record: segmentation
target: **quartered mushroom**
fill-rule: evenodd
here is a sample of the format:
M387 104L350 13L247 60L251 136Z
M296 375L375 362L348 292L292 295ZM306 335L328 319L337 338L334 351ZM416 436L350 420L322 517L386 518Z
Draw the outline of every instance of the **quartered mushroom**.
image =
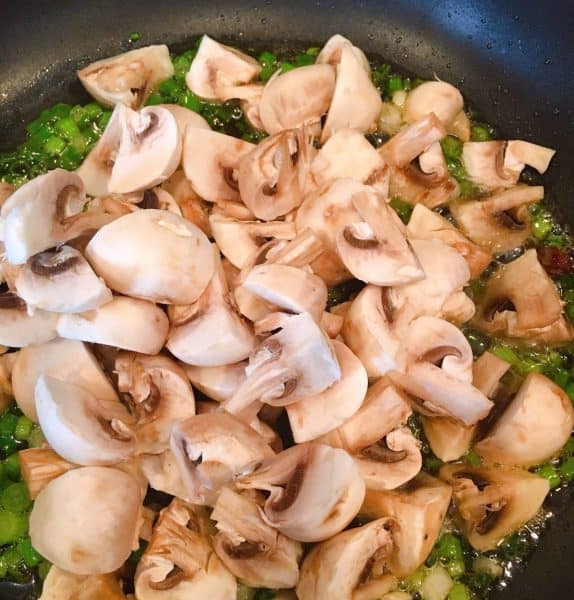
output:
M127 214L100 230L92 239L86 249L86 257L96 272L115 291L135 297L163 303L185 305L196 301L206 288L214 272L213 251L208 239L200 229L182 217L164 210L150 209Z
M556 455L568 440L574 426L574 410L570 398L559 386L543 375L536 373L530 373L523 382L518 392L488 433L475 447L476 452L487 462L526 467L542 463Z
M60 337L113 346L126 350L148 354L157 354L166 342L169 325L168 319L163 310L151 302L133 298L117 296L110 302L93 311L76 314L62 314L57 323L57 333ZM48 340L37 340L36 344Z
M148 356L134 353L122 352L115 359L115 370L118 380L117 386L123 400L135 418L134 430L137 441L137 451L145 453L159 453L168 449L172 427L178 422L193 416L195 412L195 404L193 390L183 369L173 360L164 355Z
M302 545L278 532L263 520L257 500L227 488L222 490L210 517L215 523L218 532L213 539L214 550L222 562L232 574L247 585L255 588L262 587L271 589L292 588L296 585L299 578L299 562L303 553Z
M520 174L525 167L527 165L533 168L541 174L546 172L552 159L556 152L555 150L522 140L512 140L507 142L504 157L504 166L505 170Z
M369 61L364 53L359 47L355 46L346 38L338 33L329 38L323 47L319 52L316 59L316 63L321 64L329 64L336 66L340 61L343 48L350 46L357 57L362 64L366 73L370 74L371 70Z
M341 370L341 379L319 394L303 398L295 403L285 406L294 440L297 443L313 440L326 433L344 425L360 408L367 392L368 380L367 373L361 362L345 344L336 340L331 340L336 358Z
M91 391L72 383L54 378L48 375L40 375L35 386L35 402L38 421L49 444L60 456L73 463L81 465L111 465L130 458L136 450L136 442L134 432L134 422L130 414L118 399L113 400L98 397Z
M120 583L115 574L93 575L75 575L52 565L42 585L42 600L75 600L79 598L90 600L98 598L106 598L106 600L126 600Z
M259 115L265 131L271 135L287 129L293 129L306 124L317 124L328 111L332 100L335 88L335 68L328 64L316 64L297 68L275 76L265 86L259 105Z
M254 80L261 71L261 65L253 58L233 48L219 43L207 35L203 35L196 54L186 75L186 83L190 90L199 97L209 100L225 101L231 98L238 98L238 88Z
M34 500L43 489L53 480L78 466L62 458L50 448L28 448L18 452L20 468L23 480L26 484L30 497Z
M440 471L440 477L452 486L454 502L457 510L457 522L465 536L473 547L480 551L493 550L504 537L518 529L538 513L549 490L548 480L521 469L511 469L503 467L471 467L464 465L444 465Z
M78 71L78 77L90 95L105 106L114 106L121 103L135 110L143 105L148 96L154 88L174 74L174 69L167 45L152 45L143 48L139 48L119 55L94 62Z
M189 221L198 227L209 237L211 237L211 230L209 222L208 205L197 195L182 169L179 169L167 180L162 184L161 188L169 193L179 207L180 214Z
M183 155L182 163L186 177L190 182L195 192L203 199L209 202L216 203L224 201L236 201L240 199L237 175L241 159L259 147L238 138L213 131L197 128L188 128L184 136Z
M218 402L222 402L231 398L233 394L246 377L245 368L248 362L244 361L236 363L215 367L204 367L188 365L183 366L185 373L194 387L210 398Z
M236 484L240 490L257 490L269 493L262 510L263 519L271 526L290 538L303 542L317 542L328 538L343 530L357 514L364 498L365 486L359 471L352 458L343 450L311 442L296 445L276 455L250 474L237 479Z
M199 113L178 104L160 104L159 106L168 110L174 118L176 122L182 143L183 144L185 137L185 133L188 128L197 128L205 130L212 130L209 124Z
M473 358L470 346L463 334L456 326L437 318L425 316L418 318L411 323L404 336L398 358L398 369L390 374L393 381L411 395L417 411L430 416L448 416L466 425L472 425L487 416L493 405L485 395L472 385L472 370Z
M268 137L241 158L237 178L238 189L242 200L252 213L259 219L270 221L288 213L299 206L310 186L310 167L315 153L312 137L308 128L304 126L298 129L283 131Z
M299 600L315 600L321 598L332 600L367 600L381 597L393 588L396 580L388 571L388 564L394 549L392 533L394 526L393 519L383 518L372 521L365 525L347 530L315 546L306 556L301 566L301 575L295 591Z
M407 577L419 568L427 558L438 537L450 504L452 488L440 480L422 472L400 489L381 491L368 489L360 513L362 518L373 519L390 518L393 522L392 532L393 552L389 558L389 568L396 577Z
M221 488L232 483L239 474L253 470L257 465L273 457L274 453L263 437L250 427L224 411L197 415L175 425L171 435L171 448L176 460L187 495L192 502L199 504L208 504L213 505Z
M15 400L18 406L27 417L37 423L37 418L35 402L35 389L38 378L43 374L65 381L83 388L104 401L117 401L117 395L113 387L96 359L85 344L74 340L56 339L49 342L30 346L21 350L17 355L14 365L11 382Z
M210 541L210 527L209 520L203 509L176 498L162 510L149 543L139 562L135 575L135 592L138 600L185 600L189 598L203 598L213 600L236 600L237 580L223 565L213 550Z
M171 449L168 449L159 454L143 454L138 457L139 467L148 484L153 489L174 496L187 502L192 501L189 497L178 467L177 461Z
M528 210L528 205L542 200L544 195L544 188L540 186L517 185L509 189L496 192L484 199L455 202L450 205L451 211L464 234L483 249L493 254L506 252L521 246L531 237L530 216Z
M79 251L69 246L64 245L52 250L39 253L29 258L25 265L11 267L9 276L11 284L20 298L32 309L37 308L54 312L64 312L68 313L83 312L95 309L112 300L112 293L93 271L89 264Z
M408 94L402 110L404 121L409 124L418 121L433 112L446 128L452 124L455 119L463 109L463 97L457 88L446 82L440 81L427 81L415 87Z
M368 283L383 286L404 285L424 278L425 274L407 241L398 218L382 197L373 191L366 191L352 195L351 202L363 221L347 223L336 235L336 247L341 260L345 266L356 278Z
M61 169L55 169L28 182L16 190L2 206L1 213L6 260L12 264L24 264L32 256L75 238L83 234L93 232L113 220L114 216L102 212L92 211L82 212L86 200L83 182L77 174Z
M36 309L30 315L24 301L12 292L2 292L0 296L0 344L7 347L22 348L34 344L40 344L51 340L57 337L58 314Z
M33 546L48 560L61 569L79 575L111 573L121 567L137 544L139 514L142 500L139 484L133 476L114 468L92 466L73 469L49 483L36 498L30 517L30 535Z

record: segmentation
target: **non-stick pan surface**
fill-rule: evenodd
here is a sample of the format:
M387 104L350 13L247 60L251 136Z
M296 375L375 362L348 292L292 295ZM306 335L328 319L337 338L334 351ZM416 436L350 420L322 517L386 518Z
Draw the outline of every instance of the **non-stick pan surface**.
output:
M379 1L319 0L194 2L187 0L21 0L9 2L0 0L0 150L8 149L23 139L23 125L44 107L59 101L78 101L85 97L73 74L78 65L129 49L129 33L140 32L139 46L163 41L178 49L203 32L245 46L281 47L320 43L336 32L346 35L365 50L424 78L435 75L458 86L483 119L497 126L503 136L528 139L558 149L558 154L545 178L545 186L567 220L574 225L574 67L574 11L569 0L401 0ZM574 539L570 528L574 526L574 492L558 493L549 503L556 514L526 570L514 579L507 590L493 594L496 599L539 600L549 598L571 598L574 587Z

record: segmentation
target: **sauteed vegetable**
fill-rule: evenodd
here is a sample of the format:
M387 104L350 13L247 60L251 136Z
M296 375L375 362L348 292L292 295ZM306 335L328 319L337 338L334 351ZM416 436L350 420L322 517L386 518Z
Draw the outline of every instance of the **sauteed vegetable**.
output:
M523 140L501 140L493 128L472 118L459 91L447 82L412 79L368 58L348 40L336 34L324 46L283 58L268 51L246 54L205 36L190 51L171 57L166 46L143 47L85 66L77 75L95 101L83 106L55 105L28 126L24 145L0 157L3 290L0 305L0 443L0 580L34 583L44 598L218 599L461 600L485 597L527 560L549 516L543 504L549 493L574 479L574 325L574 260L570 235L545 202L544 178L555 151Z

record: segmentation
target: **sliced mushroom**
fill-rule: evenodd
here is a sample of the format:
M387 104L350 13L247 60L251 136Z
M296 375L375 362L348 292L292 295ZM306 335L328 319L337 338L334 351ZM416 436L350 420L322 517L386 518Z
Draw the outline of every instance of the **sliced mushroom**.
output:
M451 205L451 210L460 228L468 237L482 248L491 253L504 253L523 245L531 236L530 218L527 205L542 200L545 189L541 186L518 185L506 190L500 191L485 199L456 202Z
M119 569L126 560L137 541L138 521L142 499L138 483L134 477L120 470L106 467L83 467L71 470L49 483L36 498L30 517L30 535L33 546L48 560L61 569L80 575L110 573Z
M493 550L503 538L518 529L537 514L549 490L548 480L523 470L500 467L472 467L460 465L446 465L441 468L440 477L452 486L454 502L457 510L457 521L462 531L472 546L479 551Z
M162 189L166 190L173 198L177 204L183 217L198 227L209 237L211 237L211 230L208 213L207 204L201 200L195 192L191 183L185 176L184 170L177 170L171 177L162 184Z
M475 446L477 453L489 462L526 467L542 463L556 455L568 440L574 426L574 409L568 396L561 388L546 377L538 373L529 373L519 391L489 432L487 436Z
M556 152L555 150L521 140L514 140L507 142L504 158L504 166L505 170L514 172L520 174L527 164L543 175L548 168L551 161Z
M321 316L319 324L328 337L332 339L336 339L340 334L343 326L344 320L344 316L339 314L334 313L329 311L324 311Z
M185 137L185 133L188 128L197 128L205 130L211 130L211 128L207 121L199 114L192 110L178 104L161 104L160 106L168 110L172 115L176 121L182 144L183 144Z
M5 252L7 261L12 264L24 264L32 256L88 232L93 232L114 219L112 215L94 211L82 212L85 201L85 193L82 181L78 175L61 169L56 169L29 181L17 189L2 206L1 215L3 222Z
M399 225L397 217L381 196L372 191L356 193L352 198L352 204L364 221L347 223L336 235L336 247L342 262L356 278L371 284L383 286L401 285L422 279L425 274L407 241Z
M126 600L119 581L114 574L96 575L75 575L52 565L42 585L42 600L96 600L103 597L107 600Z
M299 562L304 552L301 544L279 533L264 521L261 515L259 506L256 501L229 489L223 489L215 505L210 518L215 521L218 532L213 539L214 550L222 562L229 570L234 575L248 586L277 589L295 587L299 577Z
M35 344L40 344L54 339L57 335L58 314L40 310L36 310L30 315L27 310L25 302L12 292L0 293L0 344L14 348L20 348Z
M215 367L202 367L198 366L184 365L184 370L193 386L210 398L218 402L222 402L232 397L236 390L246 377L245 370L247 363L246 361Z
M398 578L406 577L418 569L426 559L436 542L449 507L452 493L451 487L440 480L422 472L405 486L396 490L378 491L368 489L360 513L363 518L374 519L389 518L393 520L392 535L394 548L389 563L390 571Z
M335 34L329 38L317 56L316 63L321 64L329 64L336 66L340 61L343 48L347 47L351 47L357 58L361 62L366 73L370 75L371 70L369 61L362 50L358 47L353 45L347 38L339 34Z
M163 346L167 337L169 325L168 319L163 310L153 303L138 299L118 296L97 310L79 314L62 314L57 323L57 332L59 336L64 338L115 346L121 349L148 354L157 354Z
M30 497L34 500L43 489L53 480L77 466L62 458L50 448L28 448L19 451L18 456L23 481L26 483Z
M212 131L196 128L188 128L185 133L183 151L183 166L186 177L190 182L195 192L203 199L209 202L216 203L222 201L236 201L240 200L237 173L241 159L256 149L254 145L235 137Z
M169 449L159 454L144 454L138 457L141 471L151 488L176 497L186 501L190 501L188 494L180 473L176 459L171 449Z
M322 392L341 378L341 371L330 342L308 313L302 313L294 316L285 316L279 332L265 339L250 356L249 364L246 368L247 378L239 387L230 400L223 403L224 408L233 414L242 415L262 402L275 406L285 406L306 397Z
M223 565L213 550L210 541L210 528L209 519L201 507L191 505L177 498L161 511L150 541L138 565L135 576L135 593L138 600L183 600L191 598L203 598L213 600L235 600L237 587L236 579Z
M207 35L203 35L195 56L186 77L186 84L192 92L202 99L224 101L238 96L234 88L248 83L257 77L261 70L260 64L253 58L233 48L219 43Z
M169 440L172 428L175 423L193 416L195 412L195 406L193 390L183 369L174 361L166 356L148 356L124 352L118 355L115 362L115 369L118 379L118 389L136 419L134 430L137 440L138 452L157 454L169 448Z
M14 397L21 411L33 421L38 422L35 404L35 386L40 375L45 374L81 387L107 402L117 401L117 394L98 362L83 342L71 340L57 339L46 343L31 346L24 348L18 353L15 361L11 379Z
M200 414L173 426L171 437L171 446L187 495L193 503L213 505L221 488L229 484L241 473L253 470L257 464L273 457L274 453L261 435L247 425L225 412Z
M237 479L236 484L239 489L260 490L269 494L263 507L262 515L267 523L288 537L303 542L314 542L326 539L343 530L357 514L364 498L365 490L364 482L352 458L343 450L311 442L294 446L280 453L250 474Z
M332 600L366 600L380 597L391 589L396 582L395 578L387 572L389 560L393 552L392 531L395 523L390 519L382 518L362 526L350 529L314 547L306 556L301 567L301 575L295 591L299 600L315 600L321 598Z
M112 289L128 295L163 303L184 305L196 301L206 288L214 272L213 250L205 234L197 227L182 217L166 211L150 209L127 214L100 230L92 239L86 249L86 256L97 274L101 276Z
M80 252L68 246L60 246L58 249L37 254L30 258L25 265L17 268L12 278L12 283L18 296L24 300L30 308L38 308L54 312L83 312L95 309L112 300L112 294L103 282L96 275Z
M165 80L173 76L174 70L167 45L152 45L143 48L139 48L116 56L97 61L78 71L78 76L81 82L91 96L105 106L114 106L121 103L135 110L143 105L148 96L155 87Z
M260 251L259 255L263 250L265 262L274 264L287 265L295 267L306 267L323 253L324 247L322 241L309 229L303 229L290 241L272 240L267 247L263 246ZM254 257L254 264L259 264L258 259L264 257L255 255Z
M409 238L426 240L437 239L459 252L465 259L470 269L470 279L477 279L491 262L491 255L466 237L452 224L445 218L421 204L416 204L412 212L406 231Z
M270 221L286 214L299 206L310 184L310 168L315 152L308 129L304 126L299 129L283 131L267 138L240 159L237 181L239 193L243 201L252 213L259 219Z
M264 88L259 107L259 116L266 132L270 134L274 134L287 129L293 129L306 124L318 123L323 115L328 112L335 89L335 69L329 64L315 64L294 69L285 73L273 77Z
M458 89L447 82L439 81L427 81L417 86L408 93L403 109L403 119L409 124L417 121L423 118L432 112L447 127L452 123L463 108L464 101L462 96Z
M461 331L453 325L438 318L425 316L418 318L411 323L404 336L398 359L399 370L389 374L394 382L415 398L414 402L417 411L432 416L448 416L467 425L472 425L487 416L493 404L485 395L472 385L472 352L469 344Z
M366 371L361 362L345 344L334 339L332 343L337 361L341 369L341 379L319 394L307 397L293 404L288 405L286 409L295 442L299 443L313 440L326 433L344 425L360 408L367 392L368 380Z

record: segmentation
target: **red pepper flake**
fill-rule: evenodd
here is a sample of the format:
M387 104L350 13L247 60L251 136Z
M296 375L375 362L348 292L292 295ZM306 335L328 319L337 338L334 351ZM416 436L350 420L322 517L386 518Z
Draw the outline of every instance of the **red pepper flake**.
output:
M574 258L571 252L555 247L545 246L537 247L537 253L539 261L550 277L554 278L574 273Z

